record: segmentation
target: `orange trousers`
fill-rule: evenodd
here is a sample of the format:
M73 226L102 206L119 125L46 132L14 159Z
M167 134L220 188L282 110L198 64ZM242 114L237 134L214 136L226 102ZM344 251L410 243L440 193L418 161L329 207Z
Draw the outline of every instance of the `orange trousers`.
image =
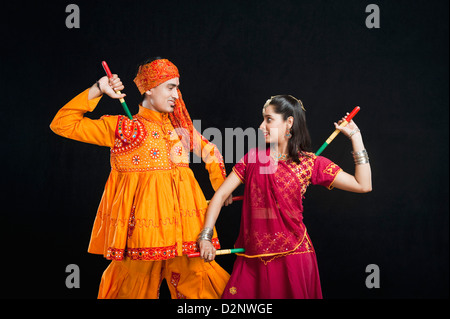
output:
M155 299L159 298L159 290L162 280L166 279L172 299L219 299L221 296L230 276L227 272L214 261L210 263L206 263L200 258L189 258L186 256L183 256L163 261L151 261L133 260L126 258L121 261L112 261L102 275L98 296L99 299Z

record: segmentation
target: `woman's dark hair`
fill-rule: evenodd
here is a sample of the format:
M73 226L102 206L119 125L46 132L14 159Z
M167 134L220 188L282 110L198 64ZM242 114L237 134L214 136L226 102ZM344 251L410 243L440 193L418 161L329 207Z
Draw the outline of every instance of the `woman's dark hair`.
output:
M272 105L275 112L282 115L285 122L291 115L293 118L293 124L291 128L291 133L292 135L288 142L288 157L296 163L300 163L299 154L303 156L308 156L305 152L311 150L311 138L307 126L305 113L302 102L290 95L276 95L266 102L265 106Z
M165 59L159 56L157 56L145 60L139 64L138 65L135 74L136 77L137 75L140 67L147 64L152 62L156 60L163 59ZM145 93L140 97L142 97L142 101L141 104L144 101L145 97Z

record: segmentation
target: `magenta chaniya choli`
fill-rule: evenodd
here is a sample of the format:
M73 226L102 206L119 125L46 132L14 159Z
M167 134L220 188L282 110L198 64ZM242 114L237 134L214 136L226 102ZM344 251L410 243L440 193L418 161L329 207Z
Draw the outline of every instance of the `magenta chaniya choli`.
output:
M238 255L234 265L231 277L221 298L258 299L316 299L322 297L317 261L314 249L303 222L303 209L302 200L309 184L325 186L330 189L341 168L327 158L309 153L299 155L300 165L290 160L285 161L272 159L269 155L269 149L252 149L234 166L233 170L245 185L241 222L239 235L235 244L236 248L245 248L245 253Z

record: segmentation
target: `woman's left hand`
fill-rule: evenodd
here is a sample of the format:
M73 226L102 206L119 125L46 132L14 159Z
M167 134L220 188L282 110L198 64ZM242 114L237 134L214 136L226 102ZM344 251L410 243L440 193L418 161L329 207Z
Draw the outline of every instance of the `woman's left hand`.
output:
M345 119L345 117L343 117L338 123L334 123L336 129L340 130L343 134L349 138L355 134L359 132L360 132L358 127L352 119L346 126L340 126L341 124ZM347 115L349 114L348 112Z

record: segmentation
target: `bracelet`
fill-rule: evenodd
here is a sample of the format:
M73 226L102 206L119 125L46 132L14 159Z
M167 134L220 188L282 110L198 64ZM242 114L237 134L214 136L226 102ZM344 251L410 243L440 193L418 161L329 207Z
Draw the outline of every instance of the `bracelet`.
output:
M103 94L103 92L100 87L99 81L97 81L96 84L100 92Z
M209 241L212 241L213 233L213 228L205 227L200 233L198 236L197 241L205 240Z
M357 128L356 129L349 133L348 139L349 138L350 140L352 136L357 133L361 131L359 130L361 129Z
M351 151L353 152L351 152L353 156L353 157L358 156L364 156L368 154L366 150L364 148L363 150L356 152Z
M369 164L367 163L369 163L369 159L367 158L362 159L357 161L355 161L355 165Z
M365 149L357 152L351 152L353 156L355 164L356 165L366 164L369 163L369 159L367 151Z

